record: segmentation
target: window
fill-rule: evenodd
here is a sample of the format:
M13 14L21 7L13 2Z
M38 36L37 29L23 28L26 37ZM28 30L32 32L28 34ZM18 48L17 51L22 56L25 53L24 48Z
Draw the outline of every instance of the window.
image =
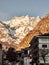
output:
M42 45L43 48L47 48L47 45Z

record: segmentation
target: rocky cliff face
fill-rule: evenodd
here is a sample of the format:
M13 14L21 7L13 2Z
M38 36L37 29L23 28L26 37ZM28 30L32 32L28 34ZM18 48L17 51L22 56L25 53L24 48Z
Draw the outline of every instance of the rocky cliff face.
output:
M12 46L16 48L17 49L21 48L19 46L20 44L30 31L34 31L33 30L39 22L41 20L39 16L35 17L23 16L19 17L12 17L14 18L8 21L2 22L0 22L0 41L4 42L2 43L6 42L6 45L9 44L9 46ZM25 45L23 42L22 46L24 44ZM26 47L27 47L27 46L26 45Z
M19 49L31 46L29 44L31 40L32 40L34 36L45 34L49 33L49 15L48 13L45 17L40 20L40 22L38 22L34 29L29 32L24 38L23 40L19 45L19 47L22 47ZM22 46L22 44L23 44L23 45Z

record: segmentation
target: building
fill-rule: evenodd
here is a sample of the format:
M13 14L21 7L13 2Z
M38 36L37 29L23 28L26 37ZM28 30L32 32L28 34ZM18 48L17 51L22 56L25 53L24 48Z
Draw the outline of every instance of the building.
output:
M31 40L30 45L31 43L30 49L31 47L32 58L33 56L32 61L32 65L35 63L36 65L40 64L38 65L49 65L49 34L44 34L42 35L36 36Z
M43 34L45 35L36 36L38 37L39 47L39 60L40 64L42 64L46 65L44 64L49 65L49 34Z

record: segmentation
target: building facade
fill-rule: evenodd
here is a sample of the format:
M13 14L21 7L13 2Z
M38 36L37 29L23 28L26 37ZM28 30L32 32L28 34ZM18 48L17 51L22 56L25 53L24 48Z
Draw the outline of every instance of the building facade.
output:
M42 64L49 65L49 36L47 34L46 36L44 35L42 36L38 36L38 38L39 46L38 44L39 50L39 60L40 64Z

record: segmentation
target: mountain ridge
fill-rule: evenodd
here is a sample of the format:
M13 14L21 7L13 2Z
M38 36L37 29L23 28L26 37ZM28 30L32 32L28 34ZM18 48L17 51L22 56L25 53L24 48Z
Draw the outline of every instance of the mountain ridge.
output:
M30 31L34 29L34 27L36 27L37 24L42 19L38 16L37 17L29 17L29 16L14 17L13 19L11 19L12 20L6 21L4 23L3 22L2 23L0 22L0 41L2 41L2 42L7 42L10 46L15 47L16 49L19 50L19 47L18 46L19 46L19 43L21 43L23 39L25 38L26 35L29 33ZM3 24L2 24L3 23Z

